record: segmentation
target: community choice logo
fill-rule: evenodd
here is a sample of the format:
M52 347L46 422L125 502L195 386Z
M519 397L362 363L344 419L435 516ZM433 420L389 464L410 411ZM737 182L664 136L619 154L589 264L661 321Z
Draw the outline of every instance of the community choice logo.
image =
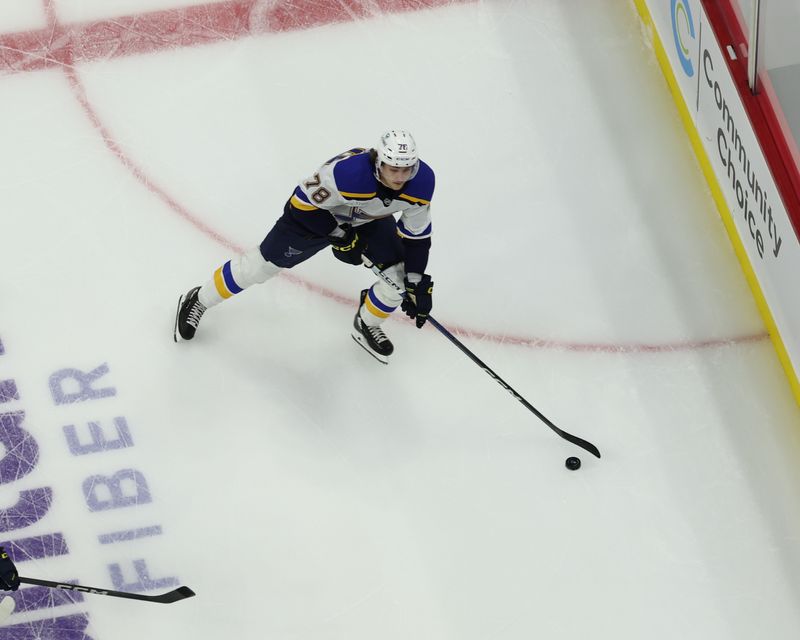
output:
M671 16L672 26L676 50L682 66L687 76L692 77L695 71L692 61L689 56L689 47L687 46L690 41L695 39L695 29L690 6L688 0L671 0Z

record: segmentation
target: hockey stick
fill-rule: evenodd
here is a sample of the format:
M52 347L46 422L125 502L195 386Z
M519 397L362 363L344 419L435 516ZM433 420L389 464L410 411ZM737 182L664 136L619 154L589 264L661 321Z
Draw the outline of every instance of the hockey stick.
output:
M585 450L598 458L602 457L599 450L594 444L562 430L532 405L462 343L448 330L431 316L429 315L428 320L432 325L460 350L530 411L536 415L540 420L562 438ZM384 281L405 297L406 293L402 287L382 271L366 257L362 257L363 263Z
M151 596L134 593L117 591L84 586L73 584L68 584L33 578L19 576L20 583L42 586L57 589L68 590L101 595L166 604L173 603L196 595L189 587L183 586L168 592L155 596Z

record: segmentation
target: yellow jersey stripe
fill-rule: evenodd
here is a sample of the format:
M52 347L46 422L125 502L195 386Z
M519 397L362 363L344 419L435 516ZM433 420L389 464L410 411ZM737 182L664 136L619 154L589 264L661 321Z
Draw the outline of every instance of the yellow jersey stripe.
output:
M290 200L292 206L300 210L305 211L311 211L318 210L318 207L313 206L301 200L295 195L293 195Z
M421 204L426 205L430 204L430 200L426 200L421 198L417 198L404 194L399 194L399 198L413 203L417 203Z
M376 192L368 193L360 193L346 192L340 191L340 194L344 197L348 198L361 199L369 199L374 197L377 195Z

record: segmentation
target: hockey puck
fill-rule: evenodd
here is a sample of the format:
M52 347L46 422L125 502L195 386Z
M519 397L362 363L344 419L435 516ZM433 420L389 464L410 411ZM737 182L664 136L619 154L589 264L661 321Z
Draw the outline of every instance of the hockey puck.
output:
M566 468L570 470L578 470L581 466L581 460L576 457L570 457L566 459L565 464Z

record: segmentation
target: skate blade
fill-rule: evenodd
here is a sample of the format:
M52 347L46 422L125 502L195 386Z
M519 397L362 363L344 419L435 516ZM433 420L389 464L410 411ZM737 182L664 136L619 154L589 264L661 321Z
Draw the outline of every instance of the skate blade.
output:
M179 314L184 297L184 294L181 294L178 301L177 308L175 315L174 327L173 332L173 338L175 343L182 342L183 340L179 333L178 328L178 320Z
M388 357L379 354L372 350L366 342L364 338L356 331L351 332L351 336L356 343L360 346L375 359L383 364L388 365Z

